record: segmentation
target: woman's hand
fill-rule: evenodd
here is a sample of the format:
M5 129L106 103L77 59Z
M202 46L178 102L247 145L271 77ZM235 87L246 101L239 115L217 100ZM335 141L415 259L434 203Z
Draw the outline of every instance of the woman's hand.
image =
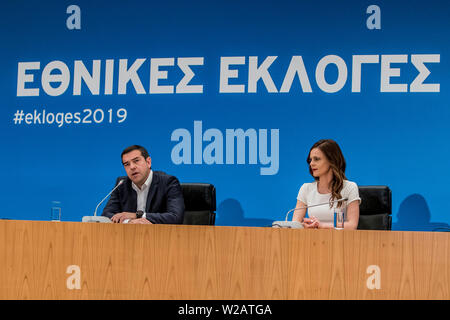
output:
M311 218L304 218L302 223L305 229L306 228L310 229L315 228L319 228L320 222L316 217L312 216Z

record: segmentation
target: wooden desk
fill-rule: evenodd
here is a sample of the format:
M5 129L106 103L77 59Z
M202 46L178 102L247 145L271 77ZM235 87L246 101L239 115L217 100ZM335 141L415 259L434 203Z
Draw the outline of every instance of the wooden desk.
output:
M0 299L252 299L450 299L450 233L368 231L300 230L236 227L100 224L68 222L9 221L0 221ZM371 275L366 272L369 265L377 265L380 269L381 289L368 289L367 280ZM70 265L79 266L80 289L68 289L66 280L76 274L66 273Z

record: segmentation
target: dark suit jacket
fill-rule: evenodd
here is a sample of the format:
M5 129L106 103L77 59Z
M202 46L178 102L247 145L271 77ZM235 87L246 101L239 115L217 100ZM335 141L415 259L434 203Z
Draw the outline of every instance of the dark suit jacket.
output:
M149 188L146 206L146 217L150 222L158 224L182 224L184 216L184 202L182 190L179 182L177 178L160 171L153 171L153 176L151 184ZM132 187L132 181L126 176L117 178L116 184L123 179L125 180L112 194L101 215L111 218L114 214L122 212L137 212L137 193Z

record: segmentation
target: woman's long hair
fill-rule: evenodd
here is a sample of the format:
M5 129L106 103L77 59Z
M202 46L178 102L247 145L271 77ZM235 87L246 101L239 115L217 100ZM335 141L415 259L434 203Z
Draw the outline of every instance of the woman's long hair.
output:
M345 172L346 166L346 162L339 146L334 140L328 139L322 139L315 143L311 148L308 155L307 160L308 166L311 162L310 155L312 149L317 148L321 150L324 154L329 162L333 175L333 177L330 183L331 195L330 202L330 208L333 206L331 202L335 200L341 199L341 192L343 188L344 180L346 179ZM314 176L310 165L309 170L311 175L313 176L315 180L319 180L319 178ZM343 204L343 202L339 202L336 206L341 207Z

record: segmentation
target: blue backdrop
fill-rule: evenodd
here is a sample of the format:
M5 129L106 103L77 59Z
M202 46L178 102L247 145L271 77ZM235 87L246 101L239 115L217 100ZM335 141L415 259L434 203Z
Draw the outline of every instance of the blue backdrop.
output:
M302 183L312 181L306 161L309 149L318 139L331 138L340 144L347 162L347 178L361 185L388 185L393 191L393 230L432 230L450 223L447 189L450 173L449 90L449 4L445 1L202 1L153 1L11 1L3 3L0 15L0 72L1 165L4 169L0 192L2 203L1 218L49 220L52 200L61 201L63 221L80 221L82 216L92 214L96 205L113 186L117 176L124 174L119 153L127 146L140 143L149 150L154 170L162 170L178 177L181 182L211 182L217 187L217 225L265 226L284 217L286 212L295 205L298 191Z

